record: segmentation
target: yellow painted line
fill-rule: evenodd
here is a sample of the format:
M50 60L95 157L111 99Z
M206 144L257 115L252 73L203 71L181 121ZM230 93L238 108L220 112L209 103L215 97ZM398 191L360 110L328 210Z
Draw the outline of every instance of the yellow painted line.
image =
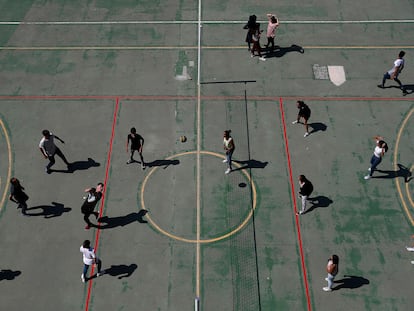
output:
M47 51L84 50L155 50L197 50L198 46L36 46L1 46L0 50L25 51ZM349 45L345 46L323 45L317 45L313 46L300 46L304 49L331 50L350 50L357 49L355 50L374 49L414 49L414 45L379 46L372 45L368 46ZM245 50L246 46L202 46L201 50L234 50L241 49ZM289 46L281 46L285 49L289 49Z
M11 146L9 135L4 124L3 120L0 117L0 125L4 133L7 146L8 160L8 164L7 177L6 182L8 181L9 180L11 179L12 161L12 157ZM1 199L0 204L0 211L3 207L6 199L8 189L7 184L7 183L5 185L5 187L4 192Z
M394 170L397 171L398 169L398 165L397 167L399 145L401 137L407 123L414 111L414 108L412 108L403 121L403 122L400 128L397 136L396 145L394 151L393 161L394 163ZM412 225L413 227L414 225L414 220L412 215L411 214L409 207L408 207L403 195L401 189L399 178L396 178L396 182L397 190L401 200L404 210Z
M153 221L149 213L145 214L150 224L158 231L169 238L188 243L199 243L206 244L215 242L223 240L235 234L245 227L252 217L253 213L256 208L257 200L257 193L255 184L248 172L244 169L240 171L245 175L249 182L252 186L253 202L253 208L251 208L249 213L247 216L236 228L225 234L214 238L206 239L189 239L178 236L166 231ZM159 167L153 167L143 181L141 188L141 206L143 210L147 210L145 206L144 193L146 185L150 177ZM166 160L170 160L181 156L188 155L197 154L197 151L189 151L167 157ZM222 155L214 152L206 151L200 151L200 154L211 155L222 159L226 158ZM232 163L238 168L242 166L236 162Z

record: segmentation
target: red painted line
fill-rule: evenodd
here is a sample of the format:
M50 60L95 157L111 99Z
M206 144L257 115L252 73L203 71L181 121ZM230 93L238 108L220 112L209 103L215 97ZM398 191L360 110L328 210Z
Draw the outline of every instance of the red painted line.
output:
M295 191L293 179L292 171L288 141L286 130L286 125L283 106L283 101L281 97L279 100L280 104L281 118L283 126L283 130L285 146L285 150L286 152L289 172L289 176L294 209L296 225L299 247L303 279L305 290L307 302L308 310L310 311L312 310L311 305L311 300L309 290L309 286L307 276L307 272L305 263L304 254L300 229L299 218L296 214L297 210L297 207Z
M103 213L103 209L105 201L105 197L106 187L109 176L109 172L112 152L113 142L114 141L115 129L119 107L119 98L116 98L116 103L113 116L112 129L109 146L109 149L107 158L105 175L104 184L104 190L102 196L101 203L100 201L99 217L101 217ZM92 288L93 282L92 278L88 283L88 287L86 300L85 305L85 311L88 311ZM96 231L94 249L96 253L98 249L100 233L101 231L99 227L100 223L98 223L98 227ZM94 272L94 265L91 268L91 276Z
M152 101L157 100L161 101L176 100L196 100L197 96L162 95L109 95L105 96L85 95L47 95L43 96L39 95L27 95L15 96L1 95L0 100L80 100L129 100ZM282 97L268 96L248 96L247 100L268 101L276 101L283 97L286 100L293 100L333 101L331 102L340 101L406 101L410 102L414 101L414 98L410 97L329 97L307 96L286 96ZM201 100L245 100L245 96L201 96Z

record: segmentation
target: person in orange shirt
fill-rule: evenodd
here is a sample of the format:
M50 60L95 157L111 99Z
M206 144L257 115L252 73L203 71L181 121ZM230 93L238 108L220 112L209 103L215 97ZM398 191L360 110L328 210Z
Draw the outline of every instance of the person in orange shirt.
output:
M335 276L337 275L338 271L339 257L336 255L332 255L328 260L327 266L326 269L328 274L326 279L325 277L325 279L328 283L328 286L323 288L324 291L328 292L332 291L332 288Z

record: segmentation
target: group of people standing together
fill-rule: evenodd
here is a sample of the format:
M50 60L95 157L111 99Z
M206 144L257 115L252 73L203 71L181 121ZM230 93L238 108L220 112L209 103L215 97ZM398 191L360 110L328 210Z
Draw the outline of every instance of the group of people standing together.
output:
M250 15L249 19L244 28L248 30L245 41L248 45L248 49L251 53L251 57L258 55L260 60L264 61L267 59L261 54L262 49L260 43L260 38L263 31L264 30L260 30L260 23L257 22L257 15ZM279 25L279 22L275 14L267 14L268 22L267 30L266 34L267 38L267 43L265 46L267 50L271 44L270 51L274 51L275 45L274 41L276 34L276 30Z

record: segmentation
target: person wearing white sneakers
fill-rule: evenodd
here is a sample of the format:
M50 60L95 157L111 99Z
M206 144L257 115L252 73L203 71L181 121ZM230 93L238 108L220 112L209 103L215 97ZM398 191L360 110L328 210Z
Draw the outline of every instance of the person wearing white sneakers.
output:
M85 283L87 279L86 275L90 265L97 265L97 275L98 277L102 276L105 272L105 270L101 270L102 262L99 258L97 258L93 248L91 247L90 242L89 240L85 240L81 246L80 247L80 251L83 255L83 259L84 265L83 272L81 275L81 280L84 284Z
M133 156L136 150L137 151L140 157L141 163L141 168L144 169L146 168L144 160L142 153L144 143L144 139L141 135L137 134L135 127L131 127L130 134L129 133L127 137L126 150L127 154L128 152L128 147L130 142L131 142L130 151L130 158L126 163L126 164L130 164L131 163L136 162L133 157Z
M311 115L311 111L308 105L307 105L302 101L298 100L297 103L297 107L299 110L296 120L291 123L294 124L300 123L300 119L303 118L304 120L304 124L306 132L305 131L304 137L306 137L310 135L308 128L308 119L309 119Z
M301 215L305 213L306 209L306 203L309 197L313 191L313 186L311 182L303 175L299 175L299 181L300 189L298 194L300 199L301 199L301 209L297 214L297 215Z
M370 163L371 165L369 169L368 168L369 174L364 177L365 181L371 178L376 168L381 162L384 155L388 150L388 148L387 143L383 140L384 138L380 136L375 136L374 138L376 141L376 147L375 147L373 156L371 158Z
M332 255L328 260L327 266L326 269L328 274L326 279L325 277L325 279L328 283L328 286L323 288L324 291L328 292L332 291L332 287L334 282L334 279L338 272L339 257L336 255Z
M231 130L225 130L223 136L223 144L226 158L223 161L223 163L227 163L228 165L228 167L226 171L225 170L225 174L229 174L232 170L232 155L235 149L235 146L233 138L230 136Z

